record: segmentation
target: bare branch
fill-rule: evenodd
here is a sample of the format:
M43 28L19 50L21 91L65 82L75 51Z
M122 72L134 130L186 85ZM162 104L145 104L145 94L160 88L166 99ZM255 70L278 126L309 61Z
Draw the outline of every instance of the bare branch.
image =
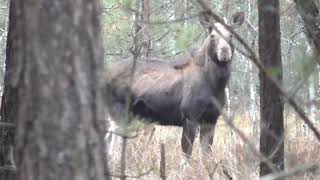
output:
M15 172L17 170L15 166L0 166L0 171L11 171Z
M150 168L148 171L141 173L138 175L123 175L125 176L112 174L106 174L109 176L120 178L124 177L127 178L140 179L140 178L149 174L154 170L154 168Z
M12 123L0 122L0 127L11 128L15 128L15 124Z
M114 134L118 136L120 136L127 139L133 139L138 137L138 134L132 135L134 136L129 136L125 134L120 133L113 131L108 131L105 133L109 133Z

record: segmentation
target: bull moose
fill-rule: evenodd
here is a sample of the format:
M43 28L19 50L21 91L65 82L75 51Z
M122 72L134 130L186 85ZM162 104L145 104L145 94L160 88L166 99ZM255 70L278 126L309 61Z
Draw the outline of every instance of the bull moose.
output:
M129 108L130 114L138 117L150 122L155 122L160 125L178 126L183 128L181 143L184 159L189 160L192 152L192 146L198 129L200 126L200 140L201 148L203 153L211 153L211 146L213 141L215 125L222 109L215 104L219 103L222 108L225 103L225 88L230 77L231 69L231 62L234 52L234 48L232 42L232 33L227 29L232 28L236 28L242 25L244 21L244 13L240 12L232 16L231 23L228 28L220 23L214 23L211 29L211 33L204 41L201 47L193 51L190 56L181 61L173 63L166 61L147 59L137 59L136 66L133 76L131 71L133 64L133 59L122 60L112 63L108 66L106 78L106 87L110 95L107 99L107 105L109 108L109 114L112 124L118 124L122 116ZM111 142L114 135L113 133L108 133L106 137L107 144ZM112 132L113 125L109 131Z

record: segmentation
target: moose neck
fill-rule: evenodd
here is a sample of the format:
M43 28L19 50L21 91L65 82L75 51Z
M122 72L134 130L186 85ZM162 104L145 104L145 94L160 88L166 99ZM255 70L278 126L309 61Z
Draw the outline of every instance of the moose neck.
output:
M224 90L229 80L231 72L231 62L221 62L217 59L209 59L211 60L207 60L207 72L206 70L208 80L210 84L213 89L214 90L219 92L222 91L224 92Z
M215 47L215 43L210 42L210 37L207 37L204 42L202 46L197 52L197 53L193 59L194 64L203 68L206 77L213 91L217 91L217 93L224 92L224 90L228 82L230 77L231 67L231 61L225 61L223 62L218 60L217 52Z

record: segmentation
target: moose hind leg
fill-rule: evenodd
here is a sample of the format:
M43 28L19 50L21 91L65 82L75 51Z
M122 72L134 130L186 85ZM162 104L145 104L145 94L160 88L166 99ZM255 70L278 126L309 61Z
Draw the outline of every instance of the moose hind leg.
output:
M183 131L181 141L181 145L183 153L183 164L188 162L191 156L192 152L192 148L194 141L198 126L197 123L187 120L186 120L183 125Z
M212 148L211 148L213 141L215 128L215 124L204 124L200 125L200 141L202 152L203 159L204 157L206 160L208 155L210 157L212 154Z

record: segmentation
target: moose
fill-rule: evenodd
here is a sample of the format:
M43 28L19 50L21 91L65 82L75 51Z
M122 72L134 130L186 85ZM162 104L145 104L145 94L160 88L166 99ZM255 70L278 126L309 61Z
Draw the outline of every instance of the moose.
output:
M220 23L215 23L210 27L211 31L204 41L201 47L196 49L187 57L181 61L171 63L167 61L148 59L137 59L134 73L132 75L132 67L134 62L132 59L122 60L111 63L107 69L106 77L106 88L110 94L107 99L107 105L112 126L106 136L107 143L111 142L115 134L113 132L114 125L121 123L121 118L129 111L132 116L141 118L148 122L154 122L160 125L177 126L183 128L181 140L181 144L184 160L188 162L192 153L192 148L197 131L200 127L200 143L203 154L210 154L213 141L215 127L217 120L221 113L221 108L225 103L225 88L231 75L231 62L234 52L234 47L232 43L232 33L227 29L240 27L244 21L244 12L238 12L232 16L231 22L228 28Z

